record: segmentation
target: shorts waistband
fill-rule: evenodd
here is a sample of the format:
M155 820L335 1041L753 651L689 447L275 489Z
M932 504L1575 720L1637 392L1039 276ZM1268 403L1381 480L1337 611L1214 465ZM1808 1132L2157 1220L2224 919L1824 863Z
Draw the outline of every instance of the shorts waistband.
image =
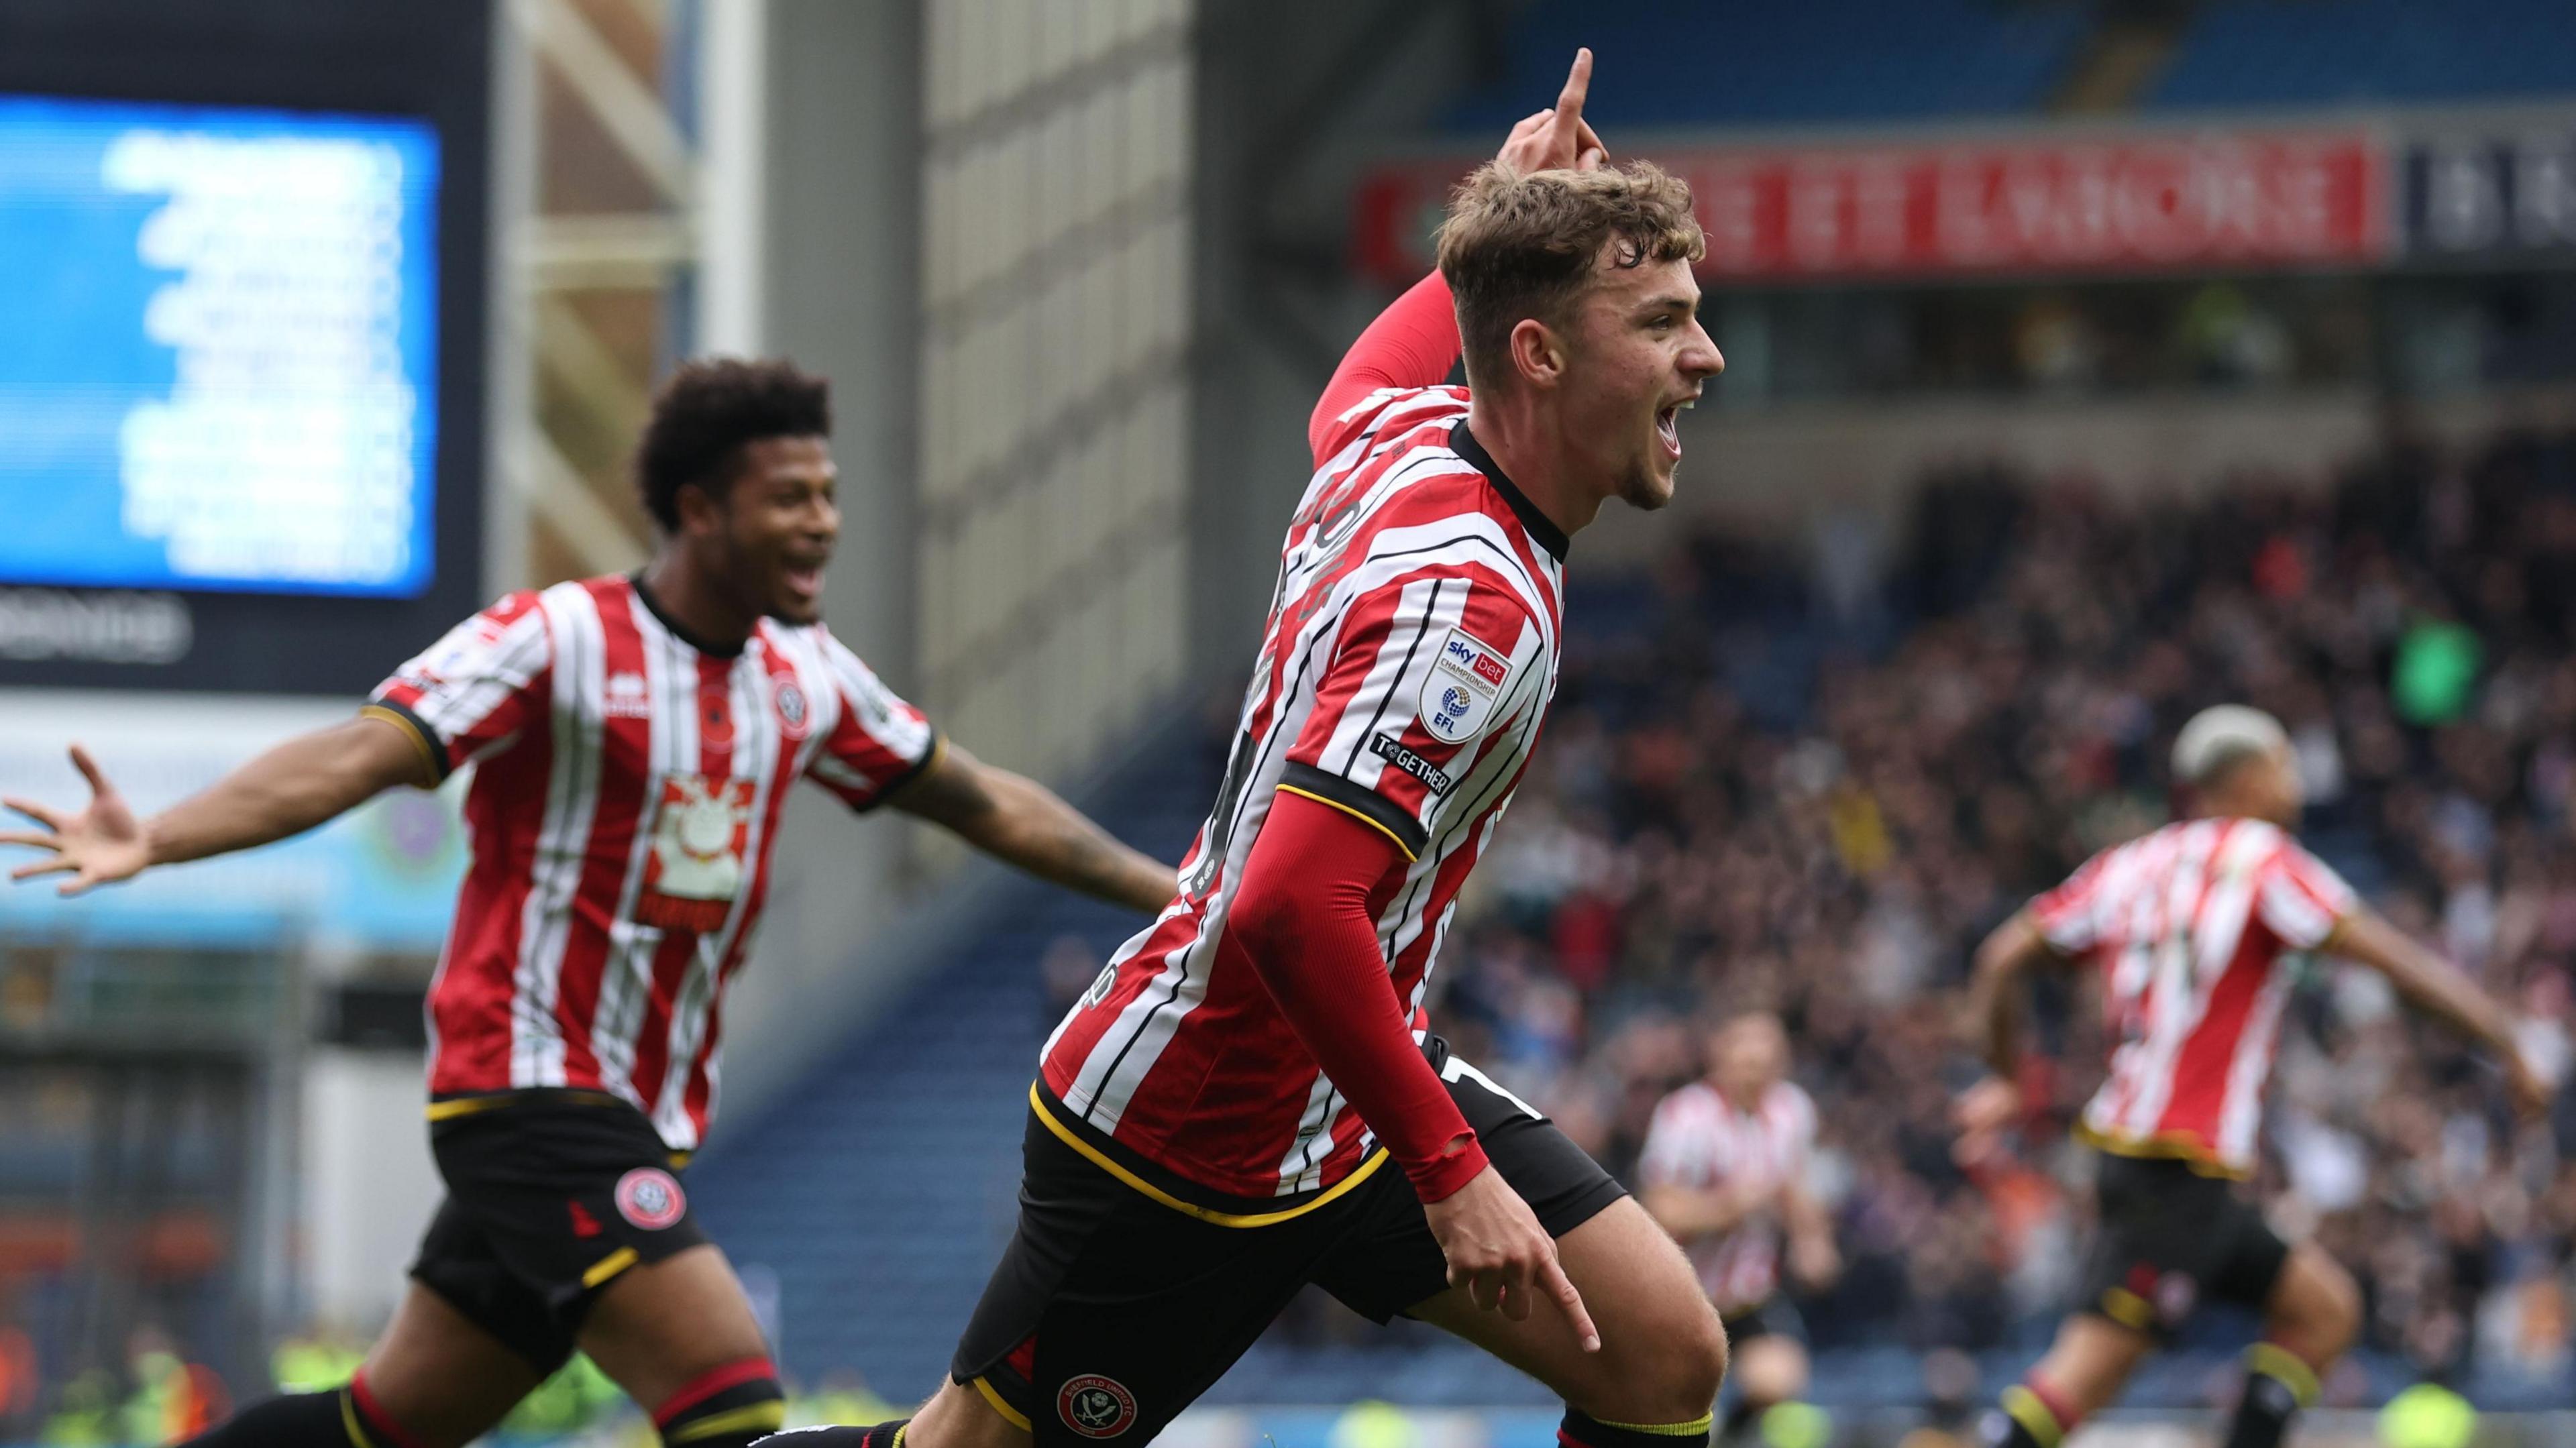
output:
M538 1087L483 1093L452 1093L433 1096L426 1108L427 1120L437 1123L512 1107L553 1105L633 1108L631 1104L609 1093L585 1088Z
M1251 1199L1214 1192L1148 1160L1082 1120L1038 1081L1030 1087L1030 1105L1035 1118L1051 1135L1117 1181L1163 1206L1214 1225L1232 1228L1253 1228L1276 1224L1313 1212L1354 1190L1386 1165L1390 1153L1382 1146L1369 1154L1347 1176L1327 1187L1290 1197Z

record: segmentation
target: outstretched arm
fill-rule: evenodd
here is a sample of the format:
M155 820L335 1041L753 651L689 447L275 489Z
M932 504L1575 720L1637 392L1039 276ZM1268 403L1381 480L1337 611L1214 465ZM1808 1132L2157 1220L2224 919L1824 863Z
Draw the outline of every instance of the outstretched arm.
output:
M1176 890L1176 870L1124 845L1045 786L1010 771L986 764L951 742L922 774L887 800L892 807L943 826L986 853L1053 883L1148 913L1160 912Z
M2032 969L2054 955L2037 922L2027 910L2017 912L1987 937L1976 953L1971 979L1968 1017L1989 1068L2003 1081L2013 1080L2019 1068L2019 1008L2023 982Z
M1638 1194L1649 1215L1676 1240L1687 1243L1699 1238L1731 1231L1770 1204L1767 1195L1724 1184L1710 1187L1694 1187L1671 1183L1650 1183Z
M205 790L146 820L139 820L85 749L75 744L70 755L92 788L92 801L77 815L14 797L4 803L42 828L0 834L0 844L31 846L47 854L10 872L12 881L68 873L58 892L67 896L131 877L146 868L256 847L311 829L395 784L432 785L437 779L419 745L406 731L376 716L362 717L288 740L239 767Z
M2483 1044L2504 1064L2508 1087L2518 1109L2539 1111L2548 1101L2550 1089L2523 1059L2504 1008L2461 973L2365 906L2356 906L2339 917L2318 948L2380 971L2406 1001Z

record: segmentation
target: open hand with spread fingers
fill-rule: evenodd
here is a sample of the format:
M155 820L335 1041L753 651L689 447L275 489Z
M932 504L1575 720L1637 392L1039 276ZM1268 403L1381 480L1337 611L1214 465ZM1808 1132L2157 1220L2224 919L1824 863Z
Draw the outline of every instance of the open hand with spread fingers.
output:
M146 829L84 747L74 743L68 753L92 790L88 808L74 814L16 796L0 800L8 809L34 823L39 829L0 832L0 844L32 847L46 854L9 872L12 882L59 874L71 875L57 887L62 896L75 896L99 885L131 878L152 862Z

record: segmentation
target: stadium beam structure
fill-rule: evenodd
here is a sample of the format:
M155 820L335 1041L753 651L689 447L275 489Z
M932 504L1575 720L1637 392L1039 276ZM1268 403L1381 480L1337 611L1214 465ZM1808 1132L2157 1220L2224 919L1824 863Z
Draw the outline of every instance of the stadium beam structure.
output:
M487 583L497 588L631 569L650 552L650 529L628 486L626 463L655 378L671 359L694 351L707 309L695 303L711 262L704 202L741 190L710 179L698 100L726 96L728 113L741 113L740 87L697 70L711 48L701 43L701 27L723 35L722 55L756 54L767 8L758 0L509 0L496 50L499 154L506 159L495 208L502 234L494 336L495 545L487 553ZM721 251L746 254L758 246L757 224L735 220L717 225ZM719 340L731 349L755 346L758 337L730 326Z

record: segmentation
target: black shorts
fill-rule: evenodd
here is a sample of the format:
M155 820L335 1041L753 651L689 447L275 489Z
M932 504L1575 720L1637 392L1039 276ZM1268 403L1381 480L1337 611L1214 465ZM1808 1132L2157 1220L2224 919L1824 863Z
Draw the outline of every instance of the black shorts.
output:
M670 1151L640 1111L603 1093L543 1090L433 1104L432 1151L448 1191L426 1233L411 1275L530 1363L542 1376L569 1360L580 1325L601 1287L631 1266L662 1260L706 1240L691 1212L678 1176L687 1156Z
M2217 1300L2261 1308L2286 1262L2289 1248L2230 1180L2199 1174L2183 1161L2103 1155L2097 1180L2099 1224L2082 1285L2079 1308L2161 1339L2170 1337L2203 1301Z
M1384 1154L1335 1189L1282 1211L1278 1201L1230 1203L1168 1189L1049 1099L1035 1106L1026 1132L1019 1224L959 1345L950 1371L1046 1443L1150 1439L1233 1364L1306 1283L1319 1285L1350 1307L1382 1324L1447 1289L1447 1267L1409 1180ZM1561 1237L1626 1194L1615 1180L1544 1118L1448 1052L1436 1036L1424 1047L1493 1163L1553 1236ZM1099 1165L1087 1148L1141 1184L1226 1217L1273 1220L1224 1223L1158 1200Z

